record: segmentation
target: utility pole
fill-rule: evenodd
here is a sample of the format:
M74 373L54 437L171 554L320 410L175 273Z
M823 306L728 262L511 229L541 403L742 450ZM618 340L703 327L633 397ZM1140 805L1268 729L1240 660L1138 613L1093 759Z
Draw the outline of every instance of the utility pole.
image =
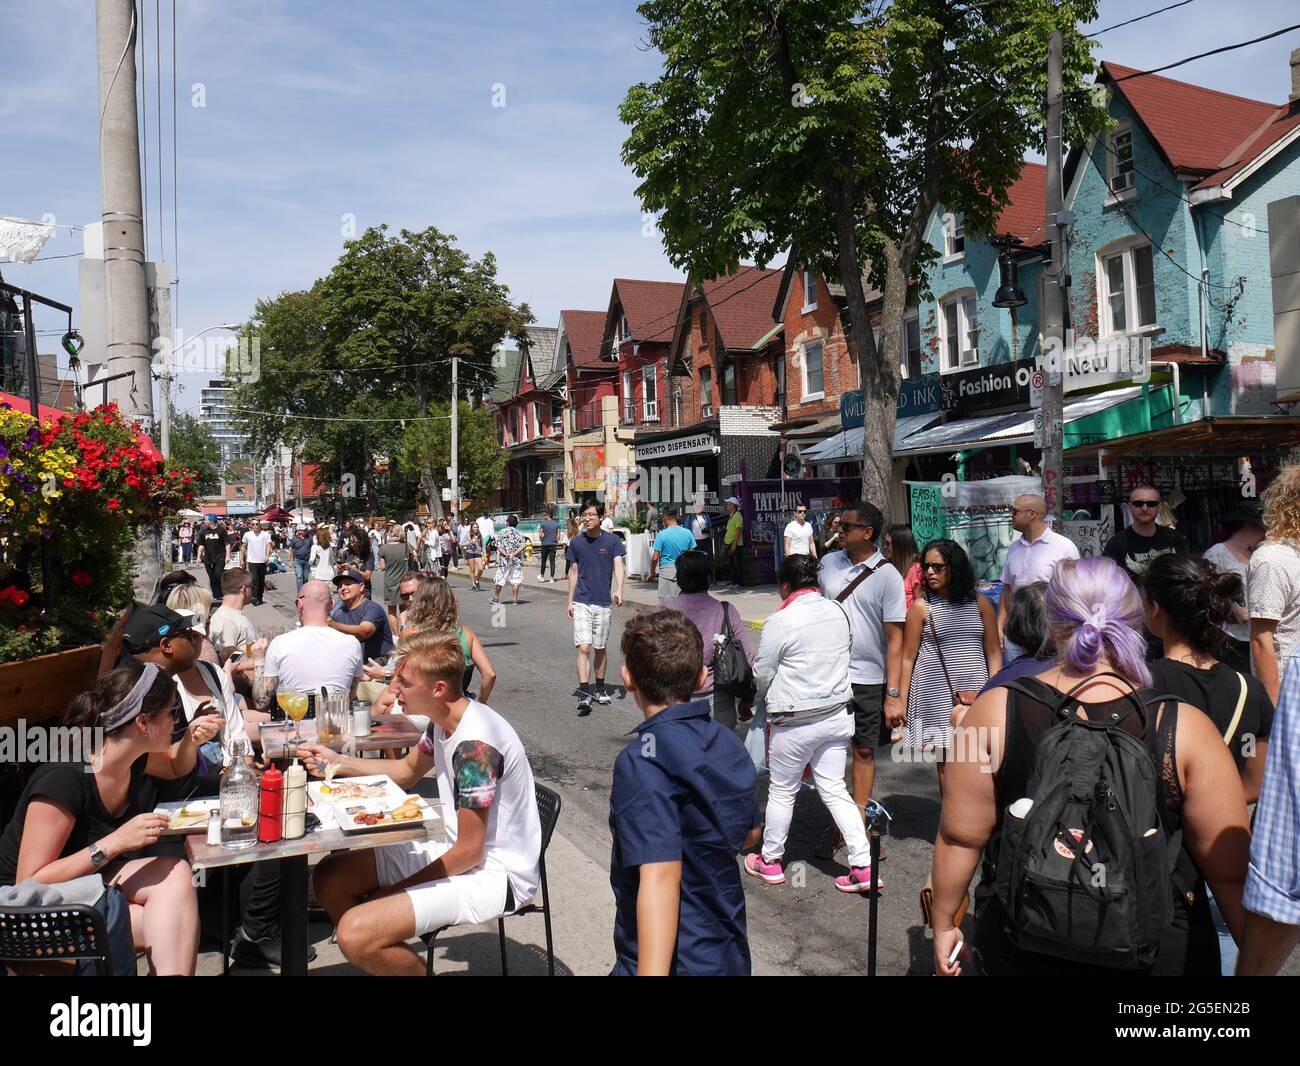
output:
M459 471L458 460L459 438L458 413L458 357L453 355L451 363L451 508L452 516L459 520Z
M1055 29L1049 36L1047 77L1046 184L1046 228L1051 244L1050 268L1044 288L1043 331L1044 351L1050 354L1044 363L1042 474L1043 493L1051 523L1059 534L1063 503L1063 428L1066 272L1065 231L1060 215L1063 209L1062 161L1063 59L1063 34Z
M155 432L152 393L151 360L136 100L137 82L134 52L137 30L134 0L96 0L99 137L104 258L107 379L112 382L106 397L117 404L126 419L136 422L151 436ZM135 548L135 598L151 600L161 574L162 530L156 525L142 532Z

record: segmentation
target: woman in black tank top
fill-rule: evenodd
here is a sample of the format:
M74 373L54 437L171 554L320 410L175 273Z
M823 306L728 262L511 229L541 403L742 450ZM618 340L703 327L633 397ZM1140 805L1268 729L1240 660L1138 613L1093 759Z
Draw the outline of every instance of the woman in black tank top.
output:
M1140 702L1156 695L1148 687L1141 597L1127 576L1109 559L1099 558L1059 563L1046 592L1048 623L1059 653L1056 667L1024 683L1028 694L997 687L981 695L961 722L946 786L933 866L935 971L945 976L960 973L963 963L947 962L964 937L951 921L984 855L984 876L978 889L974 942L988 974L1117 974L1116 970L1018 950L1007 936L1001 904L989 886L1002 820L1009 805L1026 796L1038 743L1051 725L1058 701L1073 688L1079 712L1093 720L1120 714L1119 728L1141 738L1159 765L1158 805L1168 830L1182 828L1184 844L1213 888L1231 928L1240 936L1243 920L1241 896L1250 850L1245 801L1233 762L1209 718L1187 704L1169 701L1145 718L1131 713L1133 692ZM1151 973L1217 972L1210 960L1198 957L1191 935L1191 911L1177 906ZM965 966L980 961L967 951Z

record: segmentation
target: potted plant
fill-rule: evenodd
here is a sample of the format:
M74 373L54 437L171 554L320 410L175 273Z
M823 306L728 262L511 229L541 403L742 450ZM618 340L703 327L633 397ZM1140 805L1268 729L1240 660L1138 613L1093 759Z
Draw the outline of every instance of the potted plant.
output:
M171 517L193 498L191 472L162 458L136 426L124 420L115 405L43 422L5 405L0 410L0 718L60 713L70 697L85 686L97 666L97 648L119 610L131 600L132 548L139 528ZM47 552L50 587L45 587L41 558Z

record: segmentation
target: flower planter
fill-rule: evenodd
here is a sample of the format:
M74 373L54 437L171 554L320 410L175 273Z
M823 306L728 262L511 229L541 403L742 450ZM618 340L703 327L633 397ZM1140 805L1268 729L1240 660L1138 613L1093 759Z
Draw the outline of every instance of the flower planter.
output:
M21 718L30 724L61 718L74 697L89 688L97 675L102 645L87 645L79 648L0 665L0 726Z

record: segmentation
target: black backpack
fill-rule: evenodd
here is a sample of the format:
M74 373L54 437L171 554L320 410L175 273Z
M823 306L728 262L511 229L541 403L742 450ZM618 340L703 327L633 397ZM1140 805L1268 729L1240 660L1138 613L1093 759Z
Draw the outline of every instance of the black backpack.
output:
M1181 851L1181 823L1171 827L1161 798L1159 757L1156 751L1155 708L1168 703L1160 733L1176 726L1177 697L1128 695L1134 710L1095 722L1077 715L1074 694L1085 681L1060 697L1053 708L1056 721L1039 739L1028 784L1029 809L1012 813L1024 800L1012 802L1002 816L994 887L1005 911L1007 935L1019 949L1075 962L1131 970L1148 969L1155 960L1161 938L1173 916L1172 873ZM1014 681L1003 686L1051 708L1042 694ZM1142 724L1141 737L1119 728L1136 711Z

